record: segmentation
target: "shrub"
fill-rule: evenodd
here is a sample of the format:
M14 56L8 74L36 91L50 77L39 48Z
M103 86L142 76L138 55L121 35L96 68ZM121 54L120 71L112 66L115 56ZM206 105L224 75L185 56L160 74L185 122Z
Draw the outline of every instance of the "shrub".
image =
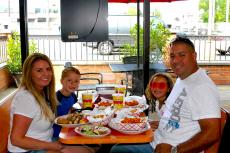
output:
M15 73L22 72L21 54L21 48L20 35L16 32L12 32L12 33L9 37L7 41L7 52L8 58L7 63L8 69L9 69L11 73ZM36 43L34 41L30 41L29 44L29 53L37 52L37 50Z

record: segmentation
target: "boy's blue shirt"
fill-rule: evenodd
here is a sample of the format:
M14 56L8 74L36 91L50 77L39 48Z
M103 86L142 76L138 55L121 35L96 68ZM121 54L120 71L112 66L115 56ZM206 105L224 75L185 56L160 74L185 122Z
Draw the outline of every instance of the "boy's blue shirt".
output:
M77 102L77 98L75 94L76 93L71 93L71 95L67 97L65 96L58 90L56 93L57 98L59 102L59 104L57 108L57 117L60 116L68 114L71 109L73 105L73 104ZM53 137L58 137L61 130L61 126L54 124L53 127L54 132Z

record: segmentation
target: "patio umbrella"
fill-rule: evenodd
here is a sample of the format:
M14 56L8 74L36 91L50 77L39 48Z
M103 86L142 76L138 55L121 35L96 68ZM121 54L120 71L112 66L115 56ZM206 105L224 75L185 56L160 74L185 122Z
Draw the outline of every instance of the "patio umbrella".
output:
M138 1L136 0L108 0L108 2L121 3L135 3ZM149 2L168 2L179 1L183 1L181 0L149 0ZM140 0L142 2L145 0Z
M138 5L137 10L139 11L139 5L140 2L144 2L144 38L144 44L143 63L143 67L144 75L143 79L144 89L146 88L148 83L149 77L149 51L150 47L149 47L150 42L149 38L150 40L150 2L167 2L180 1L184 1L182 0L108 0L108 2L115 3L136 3L137 1ZM137 45L137 64L139 68L139 45ZM138 23L137 31L139 36L139 12L136 14L138 15L137 25ZM137 37L137 40L139 44L139 37Z

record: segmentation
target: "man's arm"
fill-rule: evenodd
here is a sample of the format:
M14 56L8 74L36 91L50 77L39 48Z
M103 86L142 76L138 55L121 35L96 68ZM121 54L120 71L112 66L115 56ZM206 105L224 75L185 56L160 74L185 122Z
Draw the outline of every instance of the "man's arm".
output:
M187 141L183 143L178 145L178 152L184 153L185 152L199 152L205 149L217 141L218 141L221 135L221 127L220 118L211 118L209 119L203 119L198 121L201 129L201 131L193 137Z
M221 134L220 131L221 126L220 122L220 118L212 118L208 119L203 119L198 121L201 129L201 131L192 137L192 138L185 142L178 145L177 148L177 152L180 153L198 153L207 148L219 139ZM156 147L155 153L169 153L171 152L171 148L172 146L168 144L158 144Z

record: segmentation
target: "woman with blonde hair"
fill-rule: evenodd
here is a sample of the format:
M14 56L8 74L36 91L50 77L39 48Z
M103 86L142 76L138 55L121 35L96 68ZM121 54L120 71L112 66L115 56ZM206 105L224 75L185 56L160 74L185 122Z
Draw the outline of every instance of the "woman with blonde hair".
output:
M13 98L11 107L10 116L10 123L11 127L8 142L8 152L44 152L48 151L53 152L59 152L64 146L57 142L52 142L52 135L53 133L52 126L55 115L54 114L57 106L57 102L55 92L55 83L54 72L51 61L46 55L39 53L34 53L28 57L25 61L23 65L22 77L22 81L20 86L17 92Z
M46 55L39 53L33 53L26 59L23 65L22 77L22 81L18 91L13 98L10 113L10 124L11 126L8 141L8 153L14 152L21 153L19 152L34 153L75 153L73 152L82 153L92 153L95 151L88 147L78 146L69 146L63 145L52 138L53 134L53 129L52 127L56 112L58 103L56 98L55 85L55 81L54 72L51 61Z

